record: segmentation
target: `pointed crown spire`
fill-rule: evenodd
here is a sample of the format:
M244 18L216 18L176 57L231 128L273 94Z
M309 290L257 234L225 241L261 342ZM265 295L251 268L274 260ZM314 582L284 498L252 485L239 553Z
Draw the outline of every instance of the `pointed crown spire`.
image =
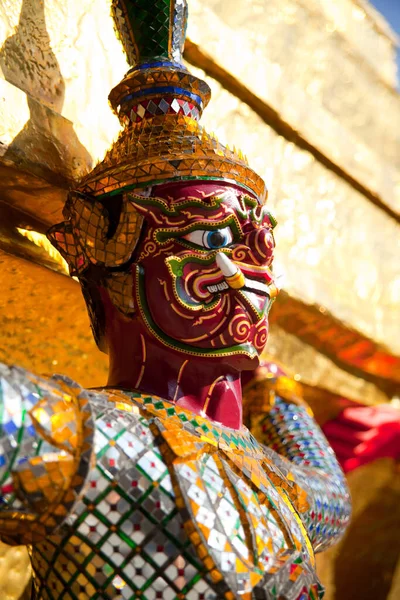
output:
M168 182L193 179L227 181L239 185L257 197L261 203L265 201L266 191L264 182L248 165L244 157L219 143L215 135L209 135L198 123L204 108L210 100L211 92L207 83L189 72L182 62L182 53L185 39L187 19L187 0L112 0L112 12L117 33L122 43L131 68L121 82L110 92L109 99L112 107L119 117L124 129L103 160L82 181L78 189L85 194L101 197L112 195L140 187L146 187Z
M112 91L109 97L112 106L119 116L122 122L138 122L145 118L163 114L184 114L198 120L211 95L210 89L205 82L190 74L182 62L182 54L185 40L188 10L186 0L112 0L112 11L116 28L129 62L132 67L124 79Z

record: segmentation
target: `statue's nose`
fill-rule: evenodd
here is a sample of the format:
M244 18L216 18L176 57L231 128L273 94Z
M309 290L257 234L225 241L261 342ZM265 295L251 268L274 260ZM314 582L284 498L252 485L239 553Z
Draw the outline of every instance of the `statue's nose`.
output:
M271 264L273 257L274 242L273 235L270 229L264 227L251 231L246 237L245 243L250 248L253 255L260 264L267 265Z

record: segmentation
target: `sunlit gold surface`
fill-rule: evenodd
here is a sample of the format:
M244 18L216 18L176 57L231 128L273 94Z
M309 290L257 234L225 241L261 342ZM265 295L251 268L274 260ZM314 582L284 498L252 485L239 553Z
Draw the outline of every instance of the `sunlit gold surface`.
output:
M309 0L274 0L267 2L235 2L235 8L220 0L208 0L206 4L197 0L192 0L191 7L192 17L189 23L189 37L255 94L273 107L288 122L328 156L377 193L395 210L400 211L400 165L398 149L400 142L400 100L397 93L385 83L385 78L394 84L395 65L393 44L383 35L374 30L370 19L349 0L337 2Z
M296 375L297 381L311 387L324 389L335 395L343 396L356 401L361 401L366 404L375 404L388 401L388 397L375 386L362 379L345 372L336 366L329 358L318 352L311 346L302 342L295 336L286 332L280 327L273 325L270 330L270 335L266 350L269 355L282 363Z
M63 179L80 177L91 167L91 157L75 132L73 124L62 112L66 95L66 87L59 63L53 49L55 45L49 33L43 2L36 0L27 0L12 2L6 0L0 4L0 89L2 94L0 137L2 143L0 153L6 164L10 161L47 177L57 174L61 178L60 185L64 184Z
M0 361L18 365L29 369L38 374L64 373L70 376L86 387L105 384L107 375L106 358L96 349L89 326L89 321L79 285L70 278L4 253L0 251Z
M86 0L66 4L57 0L0 0L0 172L2 201L15 205L51 225L59 219L67 190L74 180L81 178L104 153L119 130L118 120L108 106L107 96L110 89L127 68L123 53L115 36L107 2ZM101 77L92 77L91 73L101 73Z
M19 546L9 547L0 541L0 598L3 600L17 600L21 595L29 581L31 572L29 556L25 547Z
M110 3L102 0L82 0L66 3L59 0L0 0L0 65L4 79L12 83L34 98L72 122L76 135L94 160L101 158L119 130L118 119L109 108L107 98L111 88L120 80L128 68L120 43L116 38L110 13Z

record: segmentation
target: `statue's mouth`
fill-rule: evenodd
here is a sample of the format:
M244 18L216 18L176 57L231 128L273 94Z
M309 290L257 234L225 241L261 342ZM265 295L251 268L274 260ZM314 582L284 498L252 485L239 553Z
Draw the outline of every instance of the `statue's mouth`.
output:
M228 298L235 304L239 303L253 324L257 324L261 320L265 318L273 299L271 287L273 276L269 268L265 266L257 266L237 261L230 261L232 269L236 269L242 276L239 289L232 285L232 278L222 271L214 255L201 260L197 255L182 257L168 257L167 263L172 279L175 297L185 309L198 312L203 311L210 313L214 310L218 311L221 302L226 302Z
M238 262L234 263L239 266L244 276L244 285L241 289L245 291L265 297L271 297L271 290L269 286L272 280L272 276L271 271L267 268L259 268L255 270L253 266ZM199 289L206 293L214 294L223 292L231 289L229 284L224 278L220 270L219 269L202 276L201 275Z
M146 295L145 276L145 271L142 265L137 264L135 268L136 292L136 302L142 317L149 331L162 343L169 347L192 356L201 356L211 358L231 357L237 355L241 356L245 355L252 359L258 355L258 350L253 344L246 340L224 347L207 347L195 346L185 340L179 340L165 332L156 322L149 307Z
M268 286L262 282L246 277L245 280L245 284L242 291L246 291L261 295L270 297L270 290ZM222 292L231 289L226 281L222 281L215 284L209 285L204 286L208 292L213 294Z
M244 286L239 290L233 290L226 281L220 279L211 284L203 284L203 290L210 294L213 302L223 293L233 293L245 309L253 323L256 324L259 320L263 318L268 311L271 304L271 288L263 281L246 276L244 279Z

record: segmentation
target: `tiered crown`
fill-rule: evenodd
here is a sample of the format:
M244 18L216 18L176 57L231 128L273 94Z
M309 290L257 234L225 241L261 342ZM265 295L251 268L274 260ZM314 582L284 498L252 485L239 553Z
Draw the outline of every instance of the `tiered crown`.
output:
M132 67L125 77L111 92L109 97L111 105L125 128L102 162L82 181L79 191L96 196L110 195L138 187L145 187L171 181L190 179L229 181L251 192L263 202L266 195L265 184L257 174L251 170L243 156L231 151L218 143L215 137L208 135L198 122L211 94L209 87L205 82L190 73L182 63L182 54L185 37L187 18L187 0L113 0L112 7L115 24L128 59Z

